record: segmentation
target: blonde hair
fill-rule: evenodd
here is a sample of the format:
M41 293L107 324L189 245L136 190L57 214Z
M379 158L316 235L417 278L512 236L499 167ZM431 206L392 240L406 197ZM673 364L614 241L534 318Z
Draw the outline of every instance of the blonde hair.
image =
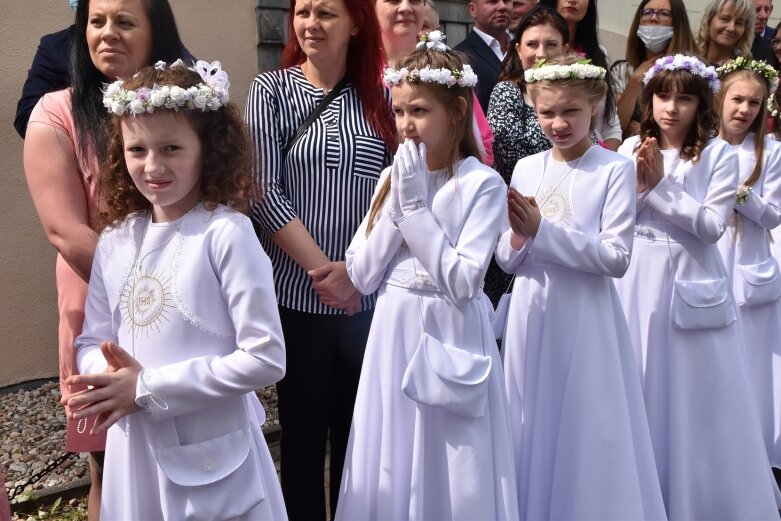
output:
M596 105L605 99L608 86L605 79L593 78L577 79L579 78L572 78L568 79L546 80L526 84L526 89L533 101L542 90L551 89L570 89L583 94L588 99L589 103ZM553 65L572 65L582 61L583 59L580 55L574 52L568 52L545 62L546 64ZM596 115L592 119L590 129L594 131L596 120Z
M759 84L763 87L763 96L760 110L755 119L751 124L749 131L755 133L755 145L754 149L755 153L756 161L754 168L751 174L743 184L750 186L756 182L761 175L763 167L764 149L766 130L768 90L767 85L767 81L761 76L752 71L745 69L740 69L727 74L722 80L722 86L720 91L715 100L718 114L721 116L725 98L730 87L738 81L743 80L753 81Z
M454 123L449 129L451 140L445 163L445 172L448 179L456 175L455 167L460 158L472 156L480 158L481 154L472 130L473 116L473 96L471 88L455 85L448 87L444 85L429 83L416 83L415 87L429 91L445 108L453 118ZM424 47L402 55L397 59L396 68L421 69L427 67L435 69L463 70L464 62L457 52L449 49L444 52L432 50ZM370 208L367 237L377 220L390 192L390 175L385 180ZM465 100L462 105L459 99ZM462 113L461 107L465 107Z
M710 45L710 38L709 33L710 25L714 17L723 9L734 6L737 16L742 16L746 18L746 26L744 32L735 44L735 49L741 55L750 57L754 36L755 10L750 0L712 0L703 10L696 41L700 54L707 58Z

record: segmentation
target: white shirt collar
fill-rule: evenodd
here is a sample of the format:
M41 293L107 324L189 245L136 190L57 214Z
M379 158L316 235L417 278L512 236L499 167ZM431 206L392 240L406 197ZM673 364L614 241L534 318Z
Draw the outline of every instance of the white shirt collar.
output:
M473 29L475 33L483 40L500 60L503 60L506 54L502 52L500 43L497 39L490 35L480 30L476 26ZM512 39L512 35L509 31L505 31L508 37L508 50L509 48L509 43Z

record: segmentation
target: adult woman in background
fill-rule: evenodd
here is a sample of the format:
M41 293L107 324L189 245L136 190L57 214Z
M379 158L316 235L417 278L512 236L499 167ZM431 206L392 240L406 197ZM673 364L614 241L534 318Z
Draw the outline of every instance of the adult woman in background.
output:
M382 38L382 42L386 55L386 63L392 66L400 54L413 50L418 41L418 36L422 29L426 12L426 0L375 0L375 8Z
M739 55L751 57L751 50L754 34L753 30L755 17L755 10L750 0L712 0L703 10L696 41L700 54L712 64L719 65Z
M397 142L393 118L380 81L384 59L374 4L361 0L290 0L289 39L283 51L280 70L261 74L251 83L245 115L259 156L257 170L264 198L252 208L252 216L264 248L273 262L276 290L287 353L287 375L278 385L280 423L284 432L281 442L282 487L291 520L326 519L323 480L327 440L330 434L330 508L333 518L361 366L376 296L361 296L354 288L345 270L344 253L368 208L380 172L390 162L390 152ZM325 109L303 130L302 126L321 103Z
M598 27L597 0L540 0L539 5L546 6L557 10L566 21L569 29L568 49L576 52L591 60L592 64L605 68L607 72L608 89L606 95L604 105L600 105L595 131L598 138L606 148L616 151L622 142L621 126L616 110L614 95L611 86L611 78L609 72L609 60L606 49L600 45L598 38Z
M385 65L393 66L399 55L414 50L423 32L423 27L427 14L427 9L437 9L433 5L429 8L426 0L375 0L375 7L385 52ZM489 166L493 165L492 145L493 137L485 115L477 102L474 106L474 116L473 123L478 141L478 146L482 155L481 160Z
M31 195L48 240L58 251L56 266L59 318L59 353L61 388L64 397L78 390L64 385L65 379L76 371L73 341L82 329L87 288L97 237L93 229L98 214L97 169L105 153L107 139L102 129L108 115L102 104L101 84L132 76L139 68L163 60L169 62L186 56L168 0L151 2L143 0L81 0L76 11L76 34L73 42L71 71L72 87L45 95L37 104L29 120L24 148L24 168ZM100 477L98 469L106 438L89 436L93 419L72 422L69 413L66 446L67 451L94 453L90 464L92 483L89 506L90 519L97 519L100 496Z
M612 84L622 131L625 137L639 133L639 128L641 115L639 107L642 94L642 79L647 71L659 57L681 53L695 52L696 48L685 5L682 0L642 0L638 6L628 34L636 36L627 39L625 60L620 60L611 65Z
M767 62L777 70L781 70L781 22L775 28L773 33L773 37L770 42L773 53Z
M556 10L543 6L536 6L522 20L510 45L511 50L502 62L498 81L491 94L488 116L489 123L494 134L493 150L495 159L495 168L509 185L515 165L522 158L550 149L551 144L542 131L530 97L526 91L524 71L533 67L539 59L550 59L561 54L565 51L569 37L568 24ZM506 293L514 275L506 274L492 259L485 277L484 291L496 308L502 295Z

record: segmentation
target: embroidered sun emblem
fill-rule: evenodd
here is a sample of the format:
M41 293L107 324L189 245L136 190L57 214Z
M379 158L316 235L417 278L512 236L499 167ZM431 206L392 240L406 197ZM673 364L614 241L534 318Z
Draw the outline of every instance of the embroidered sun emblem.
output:
M541 197L543 204L540 210L542 216L547 220L553 223L564 223L568 221L571 215L571 210L570 203L567 196L559 192L543 193Z
M171 302L170 279L152 272L145 274L140 274L133 276L128 280L122 293L121 305L123 318L133 332L138 331L148 336L151 328L160 331L161 321L171 321L167 318L168 308L174 307Z

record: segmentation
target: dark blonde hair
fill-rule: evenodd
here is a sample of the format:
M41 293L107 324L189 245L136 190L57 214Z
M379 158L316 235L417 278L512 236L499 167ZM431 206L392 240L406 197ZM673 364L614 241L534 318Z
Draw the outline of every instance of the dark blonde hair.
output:
M200 139L201 147L202 167L200 184L203 205L211 211L220 203L238 211L247 212L251 199L257 199L259 195L252 171L252 149L248 133L239 111L232 102L216 111L180 110L176 116L192 126ZM152 205L136 187L128 171L124 154L124 144L121 126L122 118L137 116L124 115L112 117L109 123L107 161L102 164L99 172L100 194L100 228L116 223L134 212L152 209ZM198 73L185 67L169 67L161 70L147 66L131 79L123 83L123 89L134 90L143 87L151 88L156 84L182 87L186 89L204 82ZM151 117L144 115L137 117Z
M755 133L755 145L754 149L755 153L756 161L753 171L749 177L743 184L750 186L754 184L760 177L763 169L764 146L767 124L767 107L768 94L767 81L761 76L747 69L740 69L729 73L723 77L720 91L716 98L717 113L721 115L723 108L724 102L728 89L736 82L740 80L751 80L763 86L763 96L760 110L755 119L751 124L749 131Z
M471 88L455 85L448 87L437 83L414 83L416 88L427 90L441 103L453 118L454 124L449 127L450 137L450 145L445 164L446 175L448 179L456 175L455 167L459 159L470 156L481 157L472 128L473 116L473 92ZM463 71L464 62L456 51L450 50L443 52L431 50L424 47L398 57L396 68L421 69L428 67L435 69L448 69L452 71ZM388 175L371 207L369 217L368 235L377 219L390 191L390 177ZM465 108L462 113L460 99L463 99Z
M642 115L639 145L649 136L661 141L661 133L658 125L653 116L653 101L654 95L673 90L693 96L699 100L695 120L687 134L679 156L685 160L698 161L709 139L717 135L719 126L719 116L714 110L714 98L707 80L701 77L684 70L662 70L652 77L643 90L642 99Z
M606 79L592 78L581 79L575 78L569 79L545 80L527 84L527 90L533 101L542 90L551 89L570 89L583 94L591 104L598 104L604 99L608 88ZM572 65L583 61L583 57L574 52L568 52L545 62L546 65ZM592 119L590 128L592 131L595 127L596 119L595 115Z

